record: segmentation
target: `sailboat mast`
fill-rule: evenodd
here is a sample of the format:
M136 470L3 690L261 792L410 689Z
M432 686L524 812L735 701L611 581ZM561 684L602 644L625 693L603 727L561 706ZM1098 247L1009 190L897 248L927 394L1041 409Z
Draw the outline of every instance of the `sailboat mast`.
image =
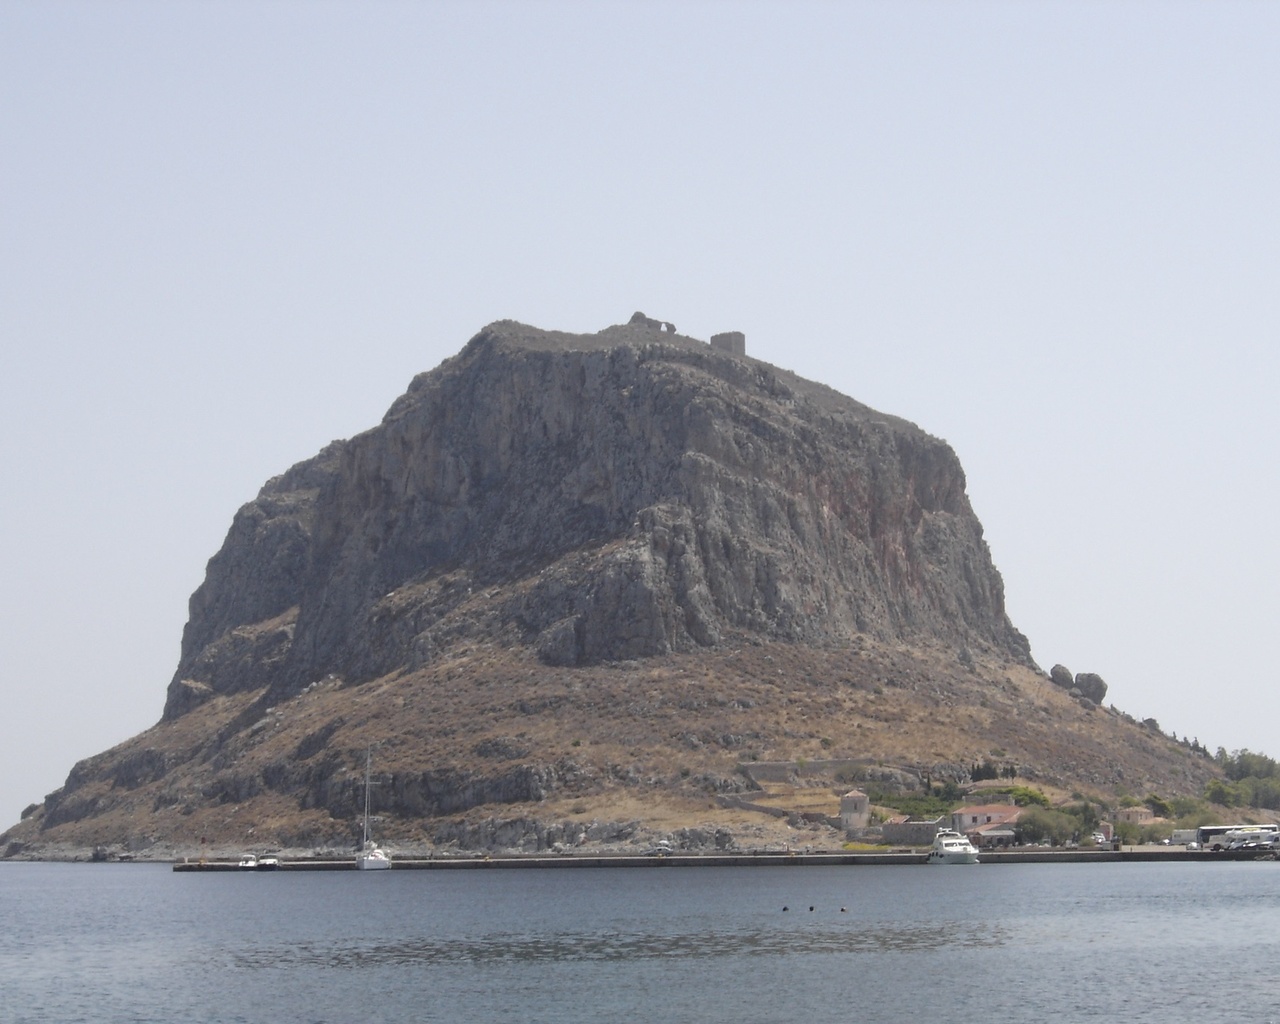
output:
M367 847L369 839L369 817L370 805L371 767L371 751L366 750L366 759L365 789L364 798L363 839L363 845Z

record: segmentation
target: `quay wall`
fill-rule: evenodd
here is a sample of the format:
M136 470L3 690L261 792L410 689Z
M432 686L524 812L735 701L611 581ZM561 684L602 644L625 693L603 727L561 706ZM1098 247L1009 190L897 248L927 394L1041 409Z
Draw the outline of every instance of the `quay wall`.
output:
M560 854L465 857L441 857L393 860L392 870L470 870L604 868L755 867L860 866L926 864L927 851L899 851L895 852L665 855L657 856ZM1225 860L1275 859L1271 855L1260 858L1252 851L1187 851L1179 849L1136 847L1118 851L1029 849L980 852L980 867L1022 863L1090 863L1190 861L1199 862L1219 862ZM355 870L354 860L319 859L282 861L277 871L328 871ZM186 861L173 864L175 872L246 871L233 861Z

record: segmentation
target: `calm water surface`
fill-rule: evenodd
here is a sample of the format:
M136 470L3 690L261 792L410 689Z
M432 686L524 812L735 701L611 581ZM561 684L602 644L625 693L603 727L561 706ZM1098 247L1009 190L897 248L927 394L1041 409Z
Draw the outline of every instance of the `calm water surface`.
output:
M496 1022L567 1024L624 1019L725 1022L893 1022L930 1017L1016 1021L1280 1021L1275 965L1280 961L1280 863L1195 864L597 869L357 873L179 874L157 865L0 864L0 1018L21 1022Z

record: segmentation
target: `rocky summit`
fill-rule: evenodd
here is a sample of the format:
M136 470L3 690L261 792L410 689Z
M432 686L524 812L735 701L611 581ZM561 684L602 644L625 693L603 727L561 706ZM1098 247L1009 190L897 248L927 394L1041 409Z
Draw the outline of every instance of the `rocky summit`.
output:
M590 336L547 331L504 320L482 330L454 357L414 380L377 426L283 472L238 512L195 595L160 722L147 732L74 766L65 783L0 838L6 856L90 847L183 852L211 842L232 848L341 848L350 843L364 797L364 759L372 751L377 829L403 848L544 848L558 844L637 843L659 834L723 848L831 817L839 786L874 776L966 779L969 765L994 758L1044 785L1197 793L1215 769L1177 743L1099 703L1106 684L1053 685L1005 613L1002 584L966 495L963 468L948 445L910 424L748 356L745 335L730 331L704 343L641 314Z

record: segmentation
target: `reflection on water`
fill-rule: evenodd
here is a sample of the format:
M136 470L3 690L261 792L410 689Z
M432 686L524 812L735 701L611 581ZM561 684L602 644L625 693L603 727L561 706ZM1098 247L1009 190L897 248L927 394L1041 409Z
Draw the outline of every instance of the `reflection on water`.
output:
M1005 930L999 927L952 925L945 927L931 926L883 927L840 930L673 934L647 934L597 933L542 935L499 934L477 939L428 939L382 943L351 943L327 946L309 944L236 953L234 965L249 968L285 968L307 966L350 968L383 965L466 963L527 963L736 958L747 956L789 956L824 953L829 954L932 951L947 948L979 948L1001 946L1006 940Z
M936 1014L941 993L950 1015L964 1020L1158 1023L1219 1018L1227 992L1233 1020L1275 1021L1274 966L1280 954L1280 867L1232 862L1217 864L1031 865L944 871L925 867L467 872L308 873L176 875L164 867L0 864L0 1019L25 1024L86 1024L191 1021L200 1024L344 1024L370 1016L435 1024L583 1024L630 1016L711 1024L770 1024L799 1017L809 1024L895 1024Z

